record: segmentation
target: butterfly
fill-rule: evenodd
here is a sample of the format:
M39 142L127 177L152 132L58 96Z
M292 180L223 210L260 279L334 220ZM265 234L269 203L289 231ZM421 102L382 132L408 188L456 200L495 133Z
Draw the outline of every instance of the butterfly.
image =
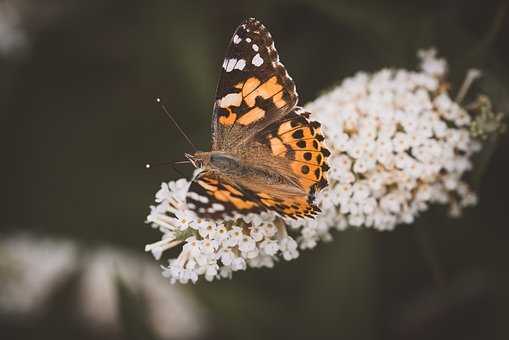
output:
M258 213L264 211L275 211L278 215L295 219L314 216L321 210L313 203L315 193L327 186L326 173L329 168L326 161L330 153L324 146L319 123L309 119L310 113L297 106L298 96L294 82L280 61L271 35L264 25L255 19L251 18L244 21L236 30L228 45L217 90L212 117L212 146L210 152L197 152L187 157L197 169L186 196L187 206L199 216L206 218L219 219L237 214Z

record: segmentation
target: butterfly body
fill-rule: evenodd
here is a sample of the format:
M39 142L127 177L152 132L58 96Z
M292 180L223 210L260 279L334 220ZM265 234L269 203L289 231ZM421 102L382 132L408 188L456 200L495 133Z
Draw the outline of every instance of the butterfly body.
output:
M205 152L201 152L194 155L194 157L199 158L203 164L202 169L207 172L220 174L240 181L244 178L248 178L253 182L263 181L265 183L274 185L279 184L285 184L290 185L296 182L283 175L287 167L285 163L278 159L274 159L266 154L262 148L249 149L250 152L244 152L236 154L219 151ZM266 160L261 163L260 160Z
M262 24L254 19L248 19L237 28L231 40L223 64L223 71L219 82L212 119L212 147L210 152L198 152L188 158L201 170L193 179L187 197L188 206L202 217L221 218L238 213L246 213L272 210L285 217L297 218L314 216L319 210L313 203L315 193L327 185L325 174L328 169L326 159L330 152L324 147L319 123L309 120L309 113L296 106L298 98L293 81L280 61L270 34Z

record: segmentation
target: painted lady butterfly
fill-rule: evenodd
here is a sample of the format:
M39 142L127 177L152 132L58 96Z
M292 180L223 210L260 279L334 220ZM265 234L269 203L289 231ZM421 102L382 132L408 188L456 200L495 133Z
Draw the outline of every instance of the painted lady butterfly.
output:
M284 217L298 218L315 216L320 210L313 202L315 193L327 185L325 174L329 168L325 161L330 153L323 145L323 137L320 133L320 123L309 120L310 113L297 106L298 96L294 83L281 63L270 33L259 21L252 18L243 22L236 30L228 46L217 91L212 120L212 151L200 152L187 156L193 164L201 170L192 181L187 196L188 206L200 216L215 219L239 213L247 213L271 210Z

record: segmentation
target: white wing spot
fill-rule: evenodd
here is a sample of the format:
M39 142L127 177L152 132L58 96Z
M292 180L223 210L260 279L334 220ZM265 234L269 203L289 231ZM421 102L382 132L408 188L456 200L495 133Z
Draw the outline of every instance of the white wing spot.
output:
M258 67L263 64L264 60L261 58L259 53L258 53L253 57L252 62L252 64L256 66L257 67Z
M237 107L241 105L242 101L242 94L240 93L232 93L225 95L220 101L219 106L222 108L226 108L232 106L233 106Z
M258 45L254 44L253 43L252 48L253 50L257 52L258 52L259 48Z
M235 69L242 70L243 70L246 64L246 61L243 59L239 59L237 63L236 64Z
M235 44L239 44L242 40L239 36L235 34L233 38L234 45Z
M232 71L237 61L237 59L236 58L233 58L229 59L225 69L227 71L225 72L229 72Z
M228 59L224 59L223 66L222 64L223 69L226 69L227 63L228 63Z
M189 192L187 196L193 200L204 203L208 203L209 201L209 199L207 197L203 196L200 195L195 192Z
M246 42L250 43L251 42L251 38L247 37L249 38L246 38Z
M218 203L214 203L213 202L212 207L215 211L221 211L225 210L225 209L224 205Z

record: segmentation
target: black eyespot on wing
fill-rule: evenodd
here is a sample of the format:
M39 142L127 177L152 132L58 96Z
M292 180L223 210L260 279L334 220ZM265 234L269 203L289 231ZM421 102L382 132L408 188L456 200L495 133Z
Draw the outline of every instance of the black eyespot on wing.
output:
M296 139L304 138L303 137L303 131L299 129L292 133L292 137Z
M323 155L319 154L316 156L316 160L318 164L321 164L322 160L322 156Z
M306 146L306 141L302 140L301 140L296 143L299 148L305 148Z

